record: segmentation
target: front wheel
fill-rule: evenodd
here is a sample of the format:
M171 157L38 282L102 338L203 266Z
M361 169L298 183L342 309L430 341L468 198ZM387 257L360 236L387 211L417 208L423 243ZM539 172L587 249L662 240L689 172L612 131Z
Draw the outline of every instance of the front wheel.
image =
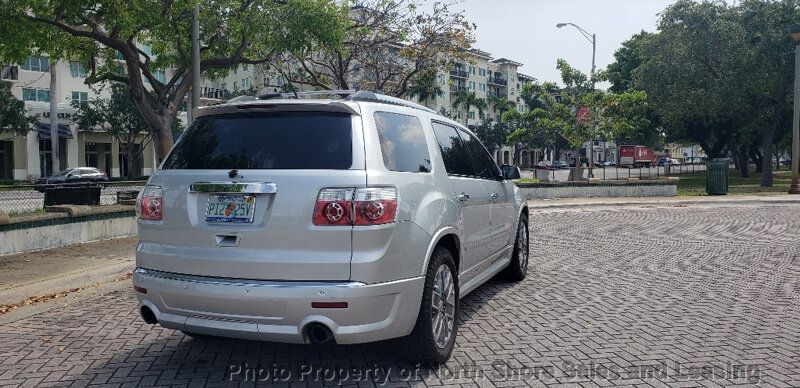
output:
M459 293L457 273L452 254L449 250L439 247L433 253L427 271L422 301L415 328L409 336L403 339L409 361L426 365L438 365L444 363L450 358L455 342L459 301Z
M504 277L513 281L521 281L526 277L529 259L529 240L528 219L524 214L520 218L517 230L517 234L511 260L508 267L503 272Z

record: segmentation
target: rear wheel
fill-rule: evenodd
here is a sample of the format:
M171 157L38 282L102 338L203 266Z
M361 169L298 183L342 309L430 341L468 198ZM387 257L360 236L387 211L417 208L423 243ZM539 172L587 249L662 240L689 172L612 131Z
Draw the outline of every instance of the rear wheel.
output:
M429 365L436 365L444 363L450 358L454 346L457 329L457 318L459 303L458 296L459 292L457 274L452 254L449 250L439 247L433 253L427 270L422 301L415 328L409 336L403 339L407 356L411 362Z
M524 214L520 219L517 230L517 234L511 260L508 267L503 272L503 276L508 279L514 281L520 281L524 279L527 273L529 258L529 239L528 222L527 218Z

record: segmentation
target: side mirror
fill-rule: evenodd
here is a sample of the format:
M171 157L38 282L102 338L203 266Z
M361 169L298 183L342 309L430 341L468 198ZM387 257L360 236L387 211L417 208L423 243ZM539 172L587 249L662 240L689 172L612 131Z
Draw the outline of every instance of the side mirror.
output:
M521 172L518 166L512 165L502 164L501 168L503 179L508 180L520 179L521 175Z

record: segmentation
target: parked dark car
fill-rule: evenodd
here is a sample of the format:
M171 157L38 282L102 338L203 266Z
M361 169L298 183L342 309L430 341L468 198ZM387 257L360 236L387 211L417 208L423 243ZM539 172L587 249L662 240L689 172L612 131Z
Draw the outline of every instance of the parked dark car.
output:
M107 175L95 168L89 167L79 167L64 170L56 175L40 178L34 182L38 191L43 192L48 185L59 185L89 183L104 183L108 181Z

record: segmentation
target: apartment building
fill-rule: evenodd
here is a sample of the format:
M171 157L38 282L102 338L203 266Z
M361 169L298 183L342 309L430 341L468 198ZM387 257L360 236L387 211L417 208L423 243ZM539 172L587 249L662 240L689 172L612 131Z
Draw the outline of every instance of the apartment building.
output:
M52 174L52 153L50 127L50 96L55 93L58 104L57 117L59 132L59 165L63 168L85 166L96 167L111 177L125 176L126 161L118 143L111 134L100 131L83 131L78 129L73 117L75 110L70 103L74 101L85 102L100 96L108 96L109 90L101 85L92 87L84 84L88 69L76 61L60 61L56 63L56 90L51 90L50 59L45 56L30 56L22 64L0 65L1 80L11 82L14 96L23 101L30 114L38 118L40 122L38 130L21 135L5 132L0 133L0 180L25 180ZM152 144L143 145L143 157L134 164L133 176L150 175L155 168L155 159ZM163 80L165 73L161 72L155 75Z

